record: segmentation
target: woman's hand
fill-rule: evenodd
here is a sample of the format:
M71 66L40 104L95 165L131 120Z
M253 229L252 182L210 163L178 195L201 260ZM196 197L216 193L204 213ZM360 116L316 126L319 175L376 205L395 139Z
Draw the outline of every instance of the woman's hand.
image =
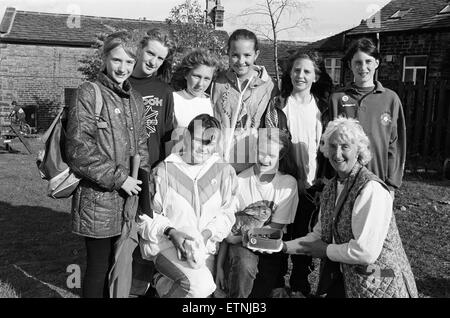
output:
M141 187L138 186L143 182L130 176L128 176L124 183L123 183L121 187L129 196L136 195L142 190Z
M304 254L302 253L301 252L301 247L299 243L301 239L302 238L298 238L293 240L283 242L283 247L282 251L285 253L290 254Z
M238 244L242 242L242 235L233 235L231 234L225 239L227 243L232 244Z
M215 282L218 287L223 291L224 291L227 289L225 275L223 268L219 266L217 266L216 271L216 277Z
M315 258L323 258L327 257L326 252L326 251L328 244L324 242L321 240L318 240L310 242L304 241L299 241L298 243L301 247L297 250L302 254L303 254L311 256Z

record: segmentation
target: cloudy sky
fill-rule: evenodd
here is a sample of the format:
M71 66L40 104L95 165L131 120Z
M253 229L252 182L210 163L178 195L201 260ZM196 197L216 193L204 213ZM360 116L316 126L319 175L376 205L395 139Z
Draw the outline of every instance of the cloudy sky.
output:
M301 27L287 31L281 34L281 39L313 41L332 35L359 24L361 20L369 17L390 1L388 0L298 0L305 4L299 12L283 20L282 27L289 26L300 16L308 20ZM0 14L2 18L6 7L14 7L18 10L46 12L53 13L78 13L82 15L89 15L109 17L132 18L145 17L149 20L163 20L168 17L171 8L184 2L183 0L62 0L0 0ZM241 27L247 27L248 20L238 16L245 8L254 8L255 4L265 2L261 0L221 0L225 10L225 16L224 29L229 32ZM204 9L206 0L198 0ZM258 22L267 22L262 17Z

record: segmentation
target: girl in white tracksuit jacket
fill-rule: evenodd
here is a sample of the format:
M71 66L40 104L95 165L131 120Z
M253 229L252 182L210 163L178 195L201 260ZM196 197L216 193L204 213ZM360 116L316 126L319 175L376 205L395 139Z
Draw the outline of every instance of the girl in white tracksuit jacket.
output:
M141 237L140 249L143 257L154 261L158 273L155 287L160 297L180 298L185 297L206 297L214 292L216 287L214 283L214 259L219 244L229 233L235 221L237 206L236 194L238 185L235 171L228 163L224 163L215 151L220 132L220 123L214 118L204 113L193 119L188 128L188 133L185 137L185 152L180 154L172 154L153 169L151 177L151 203L153 218L145 214L139 216L138 231ZM187 246L194 241L198 246L197 252L202 253L198 266L193 266Z

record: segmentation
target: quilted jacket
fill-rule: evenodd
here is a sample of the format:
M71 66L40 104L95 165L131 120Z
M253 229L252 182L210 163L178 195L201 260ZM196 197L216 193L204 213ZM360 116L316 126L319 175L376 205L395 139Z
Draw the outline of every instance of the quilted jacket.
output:
M67 125L67 133L66 156L69 167L77 174L83 178L72 198L72 229L74 233L85 236L97 238L105 238L120 235L123 221L123 209L127 194L120 188L130 173L130 158L138 152L141 156L141 168L148 170L148 155L142 98L139 94L132 90L128 81L124 81L122 89L101 71L96 82L100 88L103 104L99 120L95 119L95 92L93 86L88 83L83 83L78 89L69 106Z

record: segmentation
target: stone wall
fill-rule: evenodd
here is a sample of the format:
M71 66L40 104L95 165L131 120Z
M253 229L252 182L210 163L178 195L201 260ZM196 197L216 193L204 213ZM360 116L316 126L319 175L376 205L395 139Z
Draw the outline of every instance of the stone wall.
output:
M29 122L34 127L36 122L38 130L45 130L50 124L52 119L55 115L56 110L50 108L55 108L59 105L64 105L64 92L66 88L76 88L83 80L82 74L77 71L80 64L78 61L83 55L91 53L93 49L87 48L57 47L53 46L24 45L0 43L0 126L9 123L8 115L11 110L10 104L15 99L21 107L29 110L35 108L37 104L36 99L51 101L54 107L40 107L37 111L37 117L35 122Z

